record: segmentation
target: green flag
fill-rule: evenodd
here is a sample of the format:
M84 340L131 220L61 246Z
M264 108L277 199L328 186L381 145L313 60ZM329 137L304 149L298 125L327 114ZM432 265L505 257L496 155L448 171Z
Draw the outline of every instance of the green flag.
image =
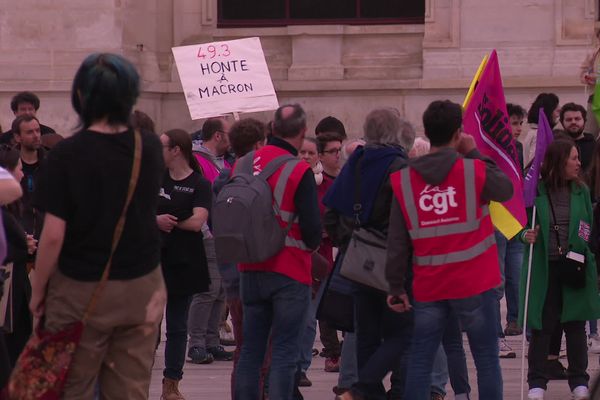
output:
M596 119L599 125L600 125L600 82L597 78L596 82L593 96L592 107L593 112Z

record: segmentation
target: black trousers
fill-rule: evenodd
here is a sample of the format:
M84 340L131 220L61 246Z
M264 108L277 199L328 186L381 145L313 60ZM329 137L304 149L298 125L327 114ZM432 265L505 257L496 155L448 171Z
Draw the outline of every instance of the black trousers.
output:
M391 310L386 304L386 294L369 288L359 288L355 295L357 326L356 332L357 346L356 350L359 381L353 385L353 391L363 396L367 400L400 399L404 393L408 358L408 353L412 338L414 323L412 312L398 313ZM390 391L386 394L383 381L388 372L393 372L390 379L391 385Z
M341 353L341 347L340 342L338 338L337 330L330 325L328 321L324 320L319 320L319 324L320 338L324 348L325 357L332 358L336 358L340 357Z
M543 310L541 330L533 330L528 353L528 382L530 388L541 388L546 389L548 380L545 371L546 360L549 352L553 334L561 326L560 319L562 308L562 285L558 277L557 264L550 261L549 266L548 286ZM587 343L585 329L585 321L570 321L562 324L566 337L568 365L567 371L568 381L571 390L580 385L588 386L589 376L586 371L588 363L587 350Z

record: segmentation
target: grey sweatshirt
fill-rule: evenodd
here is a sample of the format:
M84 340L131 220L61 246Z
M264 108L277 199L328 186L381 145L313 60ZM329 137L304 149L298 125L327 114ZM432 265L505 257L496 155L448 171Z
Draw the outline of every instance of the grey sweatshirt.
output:
M386 265L386 276L390 286L390 294L397 295L406 293L404 287L409 267L412 267L412 243L401 208L395 196L392 201L388 235L388 249ZM446 179L456 161L463 156L451 148L444 148L438 151L409 161L409 166L416 170L428 184L439 185ZM486 202L492 201L501 202L509 200L513 194L512 182L496 165L494 161L481 155L477 149L466 154L465 158L480 159L486 163L486 178L481 195L481 201Z

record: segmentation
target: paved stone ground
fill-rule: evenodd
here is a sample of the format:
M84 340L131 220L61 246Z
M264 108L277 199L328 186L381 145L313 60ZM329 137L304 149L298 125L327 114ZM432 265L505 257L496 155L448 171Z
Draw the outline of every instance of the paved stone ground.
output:
M215 362L209 365L198 365L187 363L184 370L184 378L180 385L181 389L187 400L223 400L230 399L230 377L232 362ZM324 359L318 356L313 359L313 364L307 374L313 383L312 387L301 389L306 400L335 399L331 389L337 382L337 373L327 373L323 371ZM521 399L519 390L521 382L521 336L508 338L509 344L517 351L518 359L502 359L501 364L503 372L505 400ZM161 343L156 357L156 361L153 371L150 392L150 400L160 400L162 371L164 364L164 343ZM546 400L561 400L570 399L570 392L566 381L551 381L547 393ZM596 377L600 371L598 355L590 355L588 371L592 377ZM476 375L472 360L468 355L470 380L474 393L473 399L477 399ZM449 393L446 399L454 399L448 384ZM316 343L317 348L321 348L320 343ZM469 348L465 340L465 349ZM566 360L562 360L563 364L567 365Z
M188 400L231 400L230 387L230 376L233 362L215 362L209 365L199 365L187 363L184 368L184 377L179 388ZM335 396L331 389L337 384L338 374L324 372L324 358L316 356L307 374L309 378L313 383L313 387L301 388L305 400L333 400ZM508 344L517 352L517 359L500 359L504 383L504 400L520 400L522 340L522 336L507 337ZM162 373L164 366L164 332L163 339L157 352L155 364L153 368L150 395L150 400L160 400ZM571 399L571 393L566 380L550 382L545 400L566 400ZM472 390L472 399L478 399L476 373L465 335L464 340L464 345L467 355L470 383ZM600 374L599 355L589 354L588 372L591 376L590 385ZM506 308L504 300L501 304L502 321L505 321ZM454 399L449 382L445 390L448 390L447 400ZM314 346L320 350L322 346L317 335L317 341ZM567 365L567 359L561 359L562 365ZM527 370L527 358L525 358L525 375ZM563 336L563 350L565 345ZM165 325L161 324L164 331ZM234 346L227 349L233 350ZM525 389L527 384L525 380Z

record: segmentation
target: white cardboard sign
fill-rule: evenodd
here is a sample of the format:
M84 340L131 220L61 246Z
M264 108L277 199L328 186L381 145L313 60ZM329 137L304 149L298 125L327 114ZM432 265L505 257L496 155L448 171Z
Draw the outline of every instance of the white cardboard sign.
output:
M177 47L172 48L184 93L192 119L198 119L217 116L235 112L252 112L278 109L279 105L269 73L260 41L258 37Z

